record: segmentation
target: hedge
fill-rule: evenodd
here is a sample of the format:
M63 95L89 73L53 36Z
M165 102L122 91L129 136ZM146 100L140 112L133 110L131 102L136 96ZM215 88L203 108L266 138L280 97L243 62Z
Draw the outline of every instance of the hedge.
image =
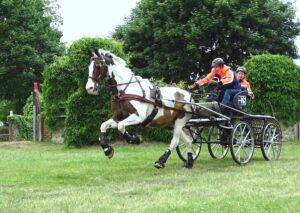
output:
M10 111L15 109L16 105L15 102L8 100L0 100L0 121L4 122L5 121L7 120L7 116L9 115Z
M33 98L31 94L27 99L26 102L25 106L23 108L23 115L19 115L15 114L7 117L8 122L13 124L17 126L19 130L20 136L19 134L20 139L31 140L32 140L33 136Z
M45 121L52 130L56 130L63 127L64 123L65 111L65 105L66 101L70 95L76 91L78 87L76 78L72 72L68 56L62 56L64 57L57 58L55 62L45 69L43 73L44 78L44 82L42 86L42 94L44 102L44 115Z
M300 68L294 64L292 59L288 57L280 55L263 54L263 55L252 56L249 60L246 61L245 66L248 72L247 77L251 84L255 95L254 101L252 101L251 110L256 113L261 113L263 108L265 108L266 102L270 102L273 106L276 117L287 124L292 124L300 120Z

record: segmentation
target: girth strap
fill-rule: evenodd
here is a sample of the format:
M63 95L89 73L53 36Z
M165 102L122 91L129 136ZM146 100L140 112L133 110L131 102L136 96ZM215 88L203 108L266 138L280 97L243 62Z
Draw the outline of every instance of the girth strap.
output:
M158 112L158 109L155 105L154 108L151 113L141 124L141 125L146 126L154 119Z

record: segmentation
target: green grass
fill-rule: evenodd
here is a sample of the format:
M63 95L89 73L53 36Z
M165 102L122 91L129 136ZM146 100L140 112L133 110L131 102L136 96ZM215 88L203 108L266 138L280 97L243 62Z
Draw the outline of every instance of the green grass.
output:
M221 161L211 159L205 146L193 169L189 170L182 168L182 163L174 151L164 170L158 170L153 167L153 162L167 149L167 144L147 144L136 146L126 146L118 144L115 148L115 157L110 160L105 157L99 147L92 147L80 149L72 149L49 143L32 143L5 145L0 143L0 212L55 212L59 211L76 212L109 212L114 211L137 212L165 212L169 211L186 212L197 212L201 211L210 212L300 212L300 142L291 142L284 144L282 156L279 161L273 162L264 161L259 149L256 149L254 159L249 165L242 167L235 164L230 156Z

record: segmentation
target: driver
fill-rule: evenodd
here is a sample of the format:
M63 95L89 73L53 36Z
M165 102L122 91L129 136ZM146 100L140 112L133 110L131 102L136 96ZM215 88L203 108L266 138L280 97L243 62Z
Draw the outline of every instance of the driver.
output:
M229 67L225 65L225 63L222 58L217 58L212 61L212 68L210 73L205 77L197 81L192 85L191 85L187 88L192 89L203 85L209 83L217 84L217 86L221 91L219 98L220 97L221 104L225 105L229 105L233 96L239 92L241 91L241 86L233 71ZM214 77L218 79L218 81L213 81ZM223 109L222 105L221 106Z
M243 90L247 91L249 96L252 98L254 98L254 95L251 88L250 84L246 79L246 68L244 67L238 67L236 71L237 75L237 78L239 81Z

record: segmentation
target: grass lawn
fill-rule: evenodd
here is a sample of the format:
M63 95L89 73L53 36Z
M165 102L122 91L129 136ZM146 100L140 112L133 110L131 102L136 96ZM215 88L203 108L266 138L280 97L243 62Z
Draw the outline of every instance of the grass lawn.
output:
M80 149L73 149L60 145L48 143L28 143L0 143L0 212L55 212L59 211L78 212L109 212L113 211L144 212L165 212L169 211L186 212L197 212L201 211L218 212L300 212L300 142L285 143L280 160L275 162L266 162L261 155L260 150L256 149L254 159L249 165L242 167L235 164L230 156L223 160L213 160L209 155L205 144L193 170L182 169L182 163L174 151L164 170L158 170L153 167L153 162L167 149L167 144L145 144L137 146L122 145L118 144L115 148L115 157L110 160L104 157L102 150L98 147L91 147Z

